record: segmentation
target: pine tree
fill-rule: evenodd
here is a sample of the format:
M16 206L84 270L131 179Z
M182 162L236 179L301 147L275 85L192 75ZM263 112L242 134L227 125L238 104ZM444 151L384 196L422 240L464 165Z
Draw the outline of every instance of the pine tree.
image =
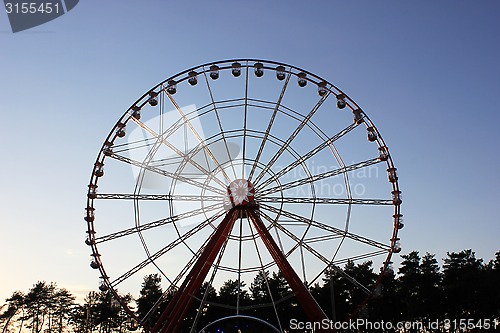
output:
M8 331L10 327L16 319L13 318L22 316L22 312L24 311L24 305L25 295L19 291L15 291L10 297L6 299L7 303L6 310L0 314L0 320L4 325L2 331L4 333ZM21 324L22 327L22 321Z
M162 295L163 293L161 285L161 276L158 274L151 274L144 277L144 280L141 286L140 295L136 302L138 307L137 311L137 315L142 319L146 319L146 324L150 326L154 325L160 316L163 307L157 306L155 310L151 314L149 312L155 305ZM147 314L149 316L146 318Z
M419 294L420 305L418 315L421 318L428 318L428 320L435 320L440 318L442 319L444 309L442 307L443 299L441 285L442 277L438 263L433 254L427 253L422 258L420 267Z
M472 250L468 249L458 253L452 252L447 253L448 257L444 259L443 272L443 283L445 299L445 304L448 318L473 318L478 317L476 311L479 306L477 301L478 287L481 282L481 272L483 269L482 259L476 259L475 254Z
M404 303L404 310L403 317L409 320L413 320L417 318L420 311L416 308L420 305L419 282L421 276L420 257L418 251L413 251L406 255L401 255L403 260L398 271L400 284L401 284L400 290L401 298Z

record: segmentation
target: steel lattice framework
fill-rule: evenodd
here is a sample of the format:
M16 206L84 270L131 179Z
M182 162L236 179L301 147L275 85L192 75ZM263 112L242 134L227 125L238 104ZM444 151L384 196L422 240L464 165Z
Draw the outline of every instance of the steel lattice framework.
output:
M104 141L94 165L88 189L85 219L87 223L87 245L92 249L91 267L99 271L101 276L100 290L111 292L132 319L153 333L178 332L186 324L192 333L206 327L203 317L208 306L235 310L231 317L249 318L245 312L251 308L242 304L245 294L244 285L249 284L256 275L267 271L282 272L291 293L283 299L274 299L266 279L267 291L272 301L250 307L270 307L275 315L276 330L283 331L287 325L280 319L276 304L294 296L310 321L320 321L328 318L309 292L309 287L331 269L368 295L374 286L365 286L343 270L343 265L351 261L372 260L381 267L381 276L391 270L391 255L400 251L398 232L403 226L400 208L402 202L396 169L388 149L377 128L363 110L346 94L333 84L306 70L283 63L253 59L237 59L208 63L188 69L164 80L141 96L119 119ZM136 296L143 277L155 273L162 277L165 292L146 313L134 311L121 295L125 290ZM236 304L219 304L209 299L207 286L219 287L228 279L237 282ZM189 315L194 305L198 308L196 315Z

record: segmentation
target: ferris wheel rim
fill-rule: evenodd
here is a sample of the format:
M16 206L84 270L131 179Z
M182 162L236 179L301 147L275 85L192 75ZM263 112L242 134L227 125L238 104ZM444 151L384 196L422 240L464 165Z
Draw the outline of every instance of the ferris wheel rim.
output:
M209 66L218 65L220 70L224 70L229 69L228 65L235 62L241 62L241 67L246 69L253 67L255 63L261 63L266 70L275 70L269 66L284 66L290 75L298 76L302 73L306 74L308 82L318 85L323 83L327 86L328 91L336 96L342 95L348 102L348 106L352 111L358 110L362 113L363 121L367 127L373 128L377 136L376 142L379 147L386 147L385 142L375 126L369 118L351 98L337 87L320 77L310 72L298 67L279 62L265 60L251 59L233 59L206 63L186 70L169 77L152 88L135 102L131 106L121 117L110 132L101 148L95 163L90 182L87 203L87 218L90 218L89 212L92 212L92 221L87 221L88 229L87 231L93 258L99 264L99 268L103 281L116 296L119 297L115 290L116 285L111 282L101 261L100 254L95 241L95 228L93 219L94 201L97 198L90 198L90 186L94 184L97 188L98 179L95 175L98 164L103 162L106 157L106 152L108 147L114 144L116 137L116 132L123 124L127 124L133 117L133 112L135 108L144 106L147 102L146 98L153 92L159 94L165 91L167 85L173 81L177 84L187 80L190 72L197 71L197 75L209 73ZM390 260L394 252L394 247L398 239L398 229L395 224L399 221L401 216L400 209L401 202L394 204L394 225L391 242L389 248L383 270L387 270L391 263ZM395 169L391 155L389 153L385 161L389 169ZM392 184L393 192L399 195L400 192L397 178ZM141 191L134 193L134 195L139 195ZM280 195L283 200L283 192ZM343 175L347 175L346 171ZM206 188L202 188L204 192Z

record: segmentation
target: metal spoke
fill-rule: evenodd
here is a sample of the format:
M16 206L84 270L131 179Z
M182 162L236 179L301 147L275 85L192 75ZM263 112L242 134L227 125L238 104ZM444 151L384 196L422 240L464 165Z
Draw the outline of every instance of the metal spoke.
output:
M348 133L358 126L357 122L348 126L336 134L323 141L322 143L299 158L276 173L275 178L280 178L281 177L310 158L318 153L325 148L329 146L334 142ZM270 178L258 185L262 188L264 188L271 183L274 179Z
M240 308L239 310L240 305L241 287L241 280L242 260L242 236L243 218L239 218L239 229L238 250L238 271L237 275L238 277L237 279L238 283L237 304L237 314L239 314ZM228 239L229 241L229 236Z
M354 262L359 260L363 260L375 257L381 255L387 254L387 251L382 250L378 250L372 252L360 254L360 255L351 256L344 258L332 261L332 264L337 266L348 263L349 261ZM329 266L325 266L323 270L318 273L311 282L312 283L313 283L323 275L325 271L329 268Z
M309 197L273 197L261 196L256 194L255 198L259 202L266 203L285 203L308 204L328 204L351 205L393 205L392 199L364 199L342 198L331 198Z
M160 194L132 194L110 193L98 193L96 199L115 200L134 200L145 201L152 200L183 201L193 201L197 202L206 201L223 201L223 196L196 195L182 195Z
M151 138L147 138L131 142L119 144L115 144L113 147L113 151L116 153L121 153L127 151L129 152L138 149L148 148L157 141L157 139L153 137L149 137Z
M248 100L249 75L249 73L248 66L246 66L245 85L244 109L243 130L243 137L242 158L242 171L241 178L243 179L245 178L244 174L245 170L246 147L247 125Z
M274 108L273 113L266 129L264 137L261 142L259 149L248 178L251 181L256 170L257 165L259 161L265 145L270 132L272 127L283 98L289 82L291 75L290 71L289 71L283 86L279 97Z
M140 219L140 205L138 200L134 200L133 205L134 203L134 209L135 227L137 228L141 226ZM137 176L134 192L134 194L139 194L144 180L145 172L141 172L143 171L142 169L138 178ZM152 256L148 246L146 241L142 232L139 232L138 235L146 254L148 258ZM169 281L168 277L162 269L158 266L156 262L152 261L152 263L165 278ZM172 205L169 206L172 208Z
M236 178L237 178L235 169L231 158L227 140L225 136L225 133L223 129L217 105L213 95L212 91L206 72L204 72L205 81L207 86L208 91L213 105L213 109L216 116L217 122L225 145L226 151L227 154L230 161L231 167L236 180Z
M191 185L223 195L227 192L222 189L207 185L187 177L151 166L142 162L137 161L124 156L113 153L109 156L115 159L152 172L180 181L184 182ZM218 178L213 177L214 181Z
M217 267L219 266L225 252L229 240L229 236L223 244L219 253L218 256L216 263L214 264L214 268L211 275L204 293L201 300L196 297L195 298L200 301L200 305L198 308L198 310L190 331L190 333L194 332L199 319L199 317L202 313L202 308L204 304L210 303L206 301L206 299L208 295L209 287L213 285L213 282L217 273ZM207 240L204 244L203 248L205 247L207 242L208 242L209 238L207 238ZM199 253L198 256L199 258Z
M227 182L230 182L231 180L216 158L208 147L204 143L204 141L189 120L181 109L176 102L171 94L164 90L164 92L168 97L176 109L190 129L197 139L202 146L205 151L210 157L216 165L219 170L220 170ZM198 163L192 163L194 164L192 165L196 164Z
M289 189L311 183L316 181L335 176L369 166L381 162L378 158L374 158L369 160L361 162L344 167L322 173L304 178L300 179L274 187L258 191L255 195L262 196L273 193L279 192L283 192Z
M283 215L296 221L300 222L305 225L315 227L338 235L343 237L344 236L353 240L388 251L390 251L390 246L384 244L370 239L350 232L345 231L323 223L314 220L285 210L281 210L272 206L265 204L260 204L261 209L264 208L274 213Z
M216 157L215 156L205 143L205 142L198 133L194 127L181 109L177 104L172 96L167 91L166 93L168 97L179 113L184 121L188 126L191 130L198 141L203 147L203 148L208 155L212 160L224 176L224 177L229 183L231 180L224 169L220 164Z
M184 276L188 273L189 269L193 266L205 248L210 239L211 238L207 238L200 248L198 250L191 258L178 275L171 282L169 279L170 285L163 293L146 315L141 321L142 323L146 322L147 318L160 306L165 299L167 295L171 294L178 289L178 284Z
M170 243L154 254L138 264L131 269L114 280L111 285L115 287L119 284L127 279L142 269L155 260L156 260L173 249L180 244L184 243L188 239L207 226L214 222L225 214L225 211L220 211L193 228L191 229L180 237Z
M136 118L132 117L131 119L139 126L149 133L151 135L156 138L158 142L166 146L176 153L180 157L186 162L191 164L204 174L209 177L211 176L210 170L207 170L194 160L190 158L189 154L184 153L171 143L165 139L175 131L172 131L166 135L164 134L160 135L154 131L142 122ZM213 180L224 188L226 185L222 181L215 177L214 176ZM188 122L188 125L192 126L191 122L187 118L179 108L178 110L182 113L184 122ZM200 143L204 149L208 152L208 149L201 140ZM210 151L209 155L213 156ZM217 162L216 165L220 166ZM172 102L175 103L175 101Z
M173 281L169 281L170 285L163 293L153 306L148 312L141 322L144 323L147 319L161 304L165 299L167 295L172 294L174 290L178 289L178 284L181 280L188 272L198 259L201 255L210 240L210 237L207 237L196 253L195 252L188 262L174 279ZM211 286L216 273L216 270L214 269L209 285ZM216 266L220 264L220 260L222 259L222 251L217 262ZM223 244L223 249L225 249L227 242ZM216 232L215 228L211 235L212 236Z
M370 290L355 279L349 275L343 270L339 267L333 264L333 260L329 260L304 241L300 239L294 234L287 229L280 225L279 223L275 223L277 228L278 228L284 233L297 243L301 249L303 248L305 249L314 256L343 276L362 290L369 294ZM273 219L266 214L262 213L269 222Z
M280 332L283 332L280 319L277 310L273 295L272 295L270 286L267 278L265 274L266 270L262 258L256 238L253 238L253 242L255 247L256 254L257 253L261 269L260 271L262 271L266 283L266 287L268 291L276 318L277 318L280 329ZM253 231L252 223L250 223L250 218L248 221L249 228L252 234L254 234L254 229Z
M218 209L222 207L222 203L218 203L205 207L203 207L187 212L161 219L134 227L126 229L103 236L95 238L95 244L106 242L114 239L119 238L143 231L161 226L168 224L177 222L187 218L193 217L204 213Z
M309 244L320 242L328 241L341 238L344 238L344 236L337 235L333 234L329 235L325 235L312 237L308 238L304 237L303 242Z
M285 142L279 150L273 157L269 162L267 162L264 168L254 181L254 185L257 185L262 178L267 172L287 149L291 143L297 136L303 128L309 121L330 94L331 93L327 93L327 94L321 97L320 99L311 110L308 114L294 131Z
M333 264L338 265L345 264L350 261L364 260L370 258L381 255L386 254L387 254L387 251L383 250L377 250L379 251L375 251L358 255L344 258L333 261Z

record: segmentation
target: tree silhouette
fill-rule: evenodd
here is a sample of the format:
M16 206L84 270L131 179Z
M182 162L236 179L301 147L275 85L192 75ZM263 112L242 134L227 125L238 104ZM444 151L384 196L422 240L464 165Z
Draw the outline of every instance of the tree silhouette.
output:
M163 294L161 286L161 276L158 274L150 274L145 277L141 287L140 293L140 297L136 300L137 306L137 314L141 319L145 318L149 311L153 307ZM161 314L162 307L158 306L154 312L150 313L145 323L150 326L156 322Z
M275 272L270 275L269 271L261 270L254 279L250 287L250 291L253 303L255 304L251 312L251 315L264 320L276 327L282 327L288 325L289 321L294 315L294 310L297 305L297 302L284 276L281 271Z
M44 331L61 333L67 330L71 322L71 314L72 310L75 305L75 298L70 292L65 289L58 289L55 283L48 284L44 281L39 281L25 294L19 291L14 292L10 298L6 299L7 303L7 309L0 316L5 321L2 333L8 332L14 318L20 332L26 327L32 332L37 333Z
M378 278L377 284L368 304L370 311L370 319L373 321L401 321L402 316L401 312L402 306L402 298L400 294L401 282L397 279L393 270L389 269Z
M497 251L495 255L495 259L491 261L492 263L492 269L496 270L500 270L500 251Z
M71 320L71 311L67 311L72 309L75 303L75 297L66 289L63 288L54 290L51 298L49 314L48 325L48 331L53 332L57 332L62 333L67 327Z
M448 257L444 259L443 272L443 283L445 300L444 304L446 309L446 315L450 318L478 318L477 309L479 305L477 296L479 292L479 285L481 282L481 271L484 269L482 259L476 259L475 254L472 250L468 249L458 253L452 252L447 253Z
M2 332L3 333L7 332L13 320L12 319L21 312L23 311L25 295L19 291L15 291L12 296L6 299L7 303L7 309L0 315L0 319L4 324ZM22 322L20 324L22 327Z
M335 269L327 269L319 282L309 288L313 296L327 315L339 321L354 317L386 322L413 321L429 322L438 319L462 318L469 319L499 318L500 314L500 251L486 264L470 249L459 252L448 252L447 257L443 259L442 272L434 254L426 253L422 258L416 250L403 255L397 274L390 270L377 277L370 261L358 263L350 261L345 264L342 273ZM58 288L56 284L38 280L27 292L15 291L0 307L0 329L2 333L21 332L43 333L47 332L106 333L130 332L130 320L110 292L90 292L82 304L76 304L74 296L65 288ZM200 329L221 318L239 313L260 318L283 330L290 330L290 320L307 321L283 275L279 272L272 272L261 270L255 277L247 290L244 283L236 280L229 280L223 283L218 292L206 281L194 296L192 307L188 310L182 332L189 332L191 328ZM138 317L143 318L162 295L161 278L158 274L144 276L139 298L135 302ZM175 291L173 288L164 298L163 303L151 316L151 322L155 322ZM376 288L370 299L350 278L369 288ZM134 310L132 296L120 296L121 301L127 303L130 309ZM225 323L228 329L241 321Z
M422 257L420 268L420 277L418 281L419 287L419 296L420 304L418 314L419 318L427 318L428 320L443 319L443 313L444 309L442 308L443 296L441 285L442 277L438 263L433 254L427 253Z
M250 291L252 299L256 302L262 302L260 303L269 302L271 299L269 288L270 290L269 282L270 278L268 270L260 270L254 279L250 286Z
M415 319L420 311L416 307L420 305L420 287L419 283L421 275L420 261L421 259L418 251L413 251L406 255L401 255L403 260L398 271L399 275L401 300L403 301L404 307L404 312L403 316L408 319L411 320Z
M99 292L92 291L88 293L85 299L85 304L77 309L73 314L72 318L75 324L78 328L80 332L93 332L98 325L98 305L100 301Z
M96 302L93 309L94 311L93 318L94 318L96 326L98 326L100 333L125 332L128 324L128 318L126 313L122 309L119 303L118 304L111 292L107 291L101 292L97 295L97 304ZM129 294L124 296L120 296L122 301L127 304L132 301L132 297Z
M368 261L355 265L353 261L349 261L344 268L345 273L353 278L362 285L370 289L375 283L377 277L372 268L372 261ZM357 308L364 302L368 295L356 285L348 280L345 284L345 291L348 313L358 312L358 316L363 317L368 316L368 307Z
M193 325L199 328L203 327L214 320L218 319L219 317L220 310L215 307L214 306L217 301L217 293L215 288L207 282L204 282L201 287L197 294L191 307L186 317L187 320L193 324L186 326L189 326L186 331L190 331Z
M491 271L489 279L488 278L489 283L488 285L492 287L492 293L493 295L490 309L493 309L493 314L496 318L500 317L500 285L499 280L500 282L500 250L495 255L495 259L491 261L490 270Z
M41 332L45 321L45 316L47 315L49 307L49 299L52 292L52 286L47 285L45 281L38 281L29 291L25 296L24 305L26 312L25 316L21 319L28 320L27 328L31 328L32 332L37 333Z
M237 311L236 310L237 305L248 305L251 299L248 293L248 291L243 289L245 286L245 281L238 282L238 280L231 280L231 279L224 282L222 286L220 287L217 299L217 303L222 304L227 306L226 308L222 308L219 310L222 318L224 316L235 315Z

